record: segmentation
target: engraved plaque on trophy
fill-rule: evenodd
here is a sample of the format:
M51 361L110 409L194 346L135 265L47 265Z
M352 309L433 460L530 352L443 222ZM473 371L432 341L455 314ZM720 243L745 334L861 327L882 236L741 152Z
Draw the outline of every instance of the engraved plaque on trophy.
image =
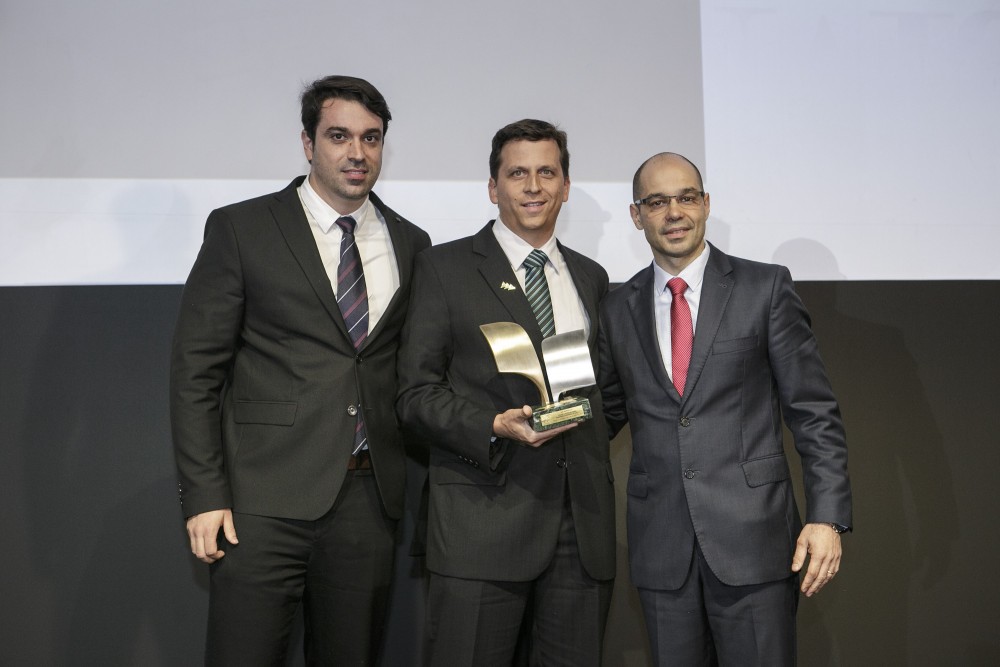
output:
M516 373L532 381L538 390L542 405L532 408L532 426L535 431L543 431L567 424L585 421L593 417L589 399L570 396L562 397L564 392L596 384L593 368L585 332L581 330L551 336L542 340L542 353L551 391L546 386L545 376L529 336L519 324L508 322L499 322L479 326L491 347L499 373Z

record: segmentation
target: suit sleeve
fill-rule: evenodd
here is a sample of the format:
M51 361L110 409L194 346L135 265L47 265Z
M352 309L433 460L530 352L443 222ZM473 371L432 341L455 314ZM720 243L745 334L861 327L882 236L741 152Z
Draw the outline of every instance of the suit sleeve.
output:
M788 269L780 266L772 290L769 318L768 350L772 372L776 381L783 414L794 440L795 447L801 458L807 507L806 522L836 523L851 527L851 492L847 466L846 438L839 408L822 361L806 309L795 291Z
M456 383L462 381L462 369L452 367L456 350L446 283L426 252L417 256L408 314L402 333L397 367L400 387L396 408L398 416L405 427L415 432L422 440L455 453L464 460L484 469L490 469L490 448L494 416L498 413L491 405L478 402L456 390Z
M232 507L232 499L225 469L221 421L221 402L227 376L235 353L244 311L244 289L237 238L231 221L225 212L215 211L208 217L203 244L185 286L172 347L170 382L170 405L171 425L184 514L187 517L210 510Z

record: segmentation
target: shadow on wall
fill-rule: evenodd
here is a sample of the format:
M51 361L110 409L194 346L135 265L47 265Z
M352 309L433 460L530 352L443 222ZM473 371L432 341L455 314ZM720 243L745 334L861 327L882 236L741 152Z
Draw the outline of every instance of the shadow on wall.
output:
M876 304L871 298L843 297L865 289L865 283L834 282L800 283L797 288L811 314L815 334L842 411L848 438L850 472L854 494L855 532L844 537L844 564L835 582L814 599L801 598L799 610L799 660L806 665L835 665L873 663L899 664L907 656L919 663L912 647L918 638L910 636L912 610L920 607L919 593L950 576L950 552L958 537L958 511L944 443L916 361L907 348L907 341L900 323L896 303ZM827 248L812 240L796 239L779 246L773 261L783 265L808 262L826 275L840 275L836 259ZM807 512L801 489L801 469L786 430L786 441L801 512Z

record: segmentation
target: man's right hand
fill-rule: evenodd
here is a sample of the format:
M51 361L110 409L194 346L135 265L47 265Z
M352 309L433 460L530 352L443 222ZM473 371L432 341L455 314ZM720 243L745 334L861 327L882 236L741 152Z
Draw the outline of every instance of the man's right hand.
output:
M218 548L217 539L221 527L226 539L230 544L237 545L238 541L233 520L231 508L206 512L191 516L187 521L186 526L190 541L192 553L200 560L206 563L212 563L222 558L226 553Z
M554 437L578 425L573 423L542 432L537 432L532 429L531 423L532 411L530 407L526 405L519 409L511 409L496 415L494 421L493 431L496 436L518 441L532 447L538 447Z

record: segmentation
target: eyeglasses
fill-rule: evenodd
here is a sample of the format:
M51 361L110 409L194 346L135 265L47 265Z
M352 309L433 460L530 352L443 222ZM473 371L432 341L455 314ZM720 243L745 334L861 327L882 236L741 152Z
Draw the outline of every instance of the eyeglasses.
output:
M668 209L672 200L677 202L678 205L683 208L695 208L701 206L704 201L705 192L701 191L690 191L677 195L672 195L654 194L642 199L638 199L633 202L636 206L645 205L649 208L651 212L664 211Z

